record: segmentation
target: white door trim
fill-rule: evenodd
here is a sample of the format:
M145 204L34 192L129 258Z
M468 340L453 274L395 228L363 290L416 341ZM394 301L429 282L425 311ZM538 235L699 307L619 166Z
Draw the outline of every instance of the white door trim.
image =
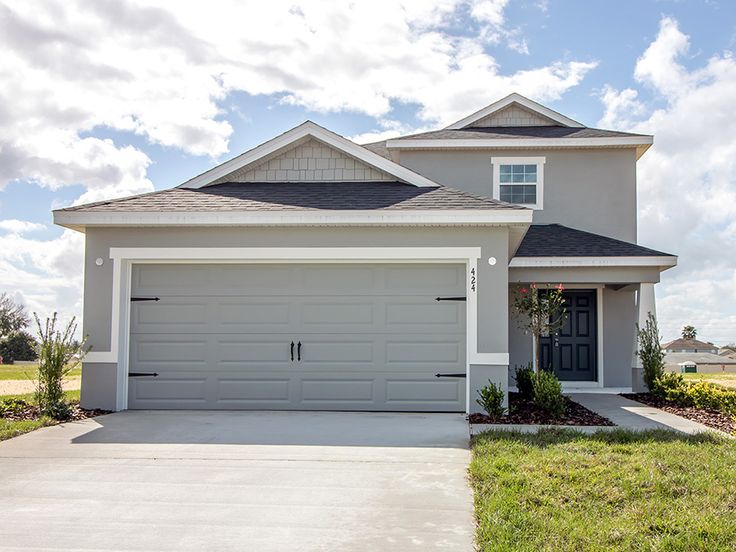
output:
M604 284L569 284L563 283L565 289L596 289L596 326L597 338L596 357L597 355L596 377L596 381L571 381L561 382L563 389L568 388L604 388L604 351L603 342L604 338L603 325L603 296ZM533 335L531 336L532 346L532 359L536 359L536 344Z
M111 346L108 352L89 352L84 362L117 363L116 410L126 410L128 401L128 358L130 315L131 276L133 264L168 263L321 263L445 263L464 264L466 268L466 339L466 412L470 405L470 364L493 364L508 365L508 353L478 352L477 304L477 262L481 255L481 247L382 247L345 247L335 248L313 247L253 248L122 248L112 247L109 255L113 261Z

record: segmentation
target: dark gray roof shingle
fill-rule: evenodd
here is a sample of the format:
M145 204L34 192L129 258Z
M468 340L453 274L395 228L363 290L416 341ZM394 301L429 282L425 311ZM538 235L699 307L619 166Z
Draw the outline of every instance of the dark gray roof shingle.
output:
M226 183L195 189L175 188L124 198L71 207L61 211L109 212L113 211L155 212L248 211L348 210L450 210L463 209L502 210L524 208L488 198L479 197L447 187L419 187L398 182L366 182L290 183L272 182L268 183Z
M424 139L517 139L534 138L557 139L584 138L633 137L643 137L647 135L584 127L540 126L522 126L520 127L470 127L462 129L443 129L394 138L393 140Z
M557 224L535 224L530 227L516 253L515 257L618 257L641 256L671 256L669 254L647 248L639 245L592 233L574 229Z

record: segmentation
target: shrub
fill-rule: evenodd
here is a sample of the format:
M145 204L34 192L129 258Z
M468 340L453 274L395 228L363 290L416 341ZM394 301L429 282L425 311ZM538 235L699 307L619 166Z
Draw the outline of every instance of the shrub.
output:
M0 400L0 417L4 417L10 415L19 415L29 408L30 405L25 401L21 399L12 397L6 399Z
M476 400L477 404L485 411L492 420L496 420L502 416L506 410L503 406L503 402L505 397L505 393L502 388L489 380L488 385L482 388L477 391L480 398Z
M11 333L0 341L0 355L5 363L11 363L16 360L27 361L32 361L38 358L36 338L24 331L19 331Z
M542 370L537 373L533 381L533 402L540 408L546 412L553 418L560 418L566 410L567 401L563 395L560 382L554 374L548 371Z
M519 367L518 365L515 370L515 378L517 390L521 398L528 399L532 399L535 373L534 372L533 366L530 362L528 365Z
M84 340L80 343L74 340L74 335L77 327L74 316L63 332L56 329L57 319L56 312L51 319L47 319L43 327L40 320L34 312L39 334L39 360L37 388L35 396L41 414L46 415L59 419L65 419L70 414L69 407L65 402L62 386L63 378L75 368L83 354Z
M643 379L650 392L656 395L662 395L657 388L658 382L664 372L664 354L660 344L660 338L656 318L652 313L649 313L643 329L636 325L638 345L637 354L641 360L643 369Z
M687 382L680 374L672 373L664 373L657 383L657 388L661 397L682 406L688 406L705 409L720 411L727 414L736 415L736 391L703 381Z

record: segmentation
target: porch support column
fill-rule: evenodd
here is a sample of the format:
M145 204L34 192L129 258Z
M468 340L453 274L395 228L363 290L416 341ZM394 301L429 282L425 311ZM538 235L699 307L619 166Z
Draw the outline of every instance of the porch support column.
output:
M641 283L637 292L636 306L637 316L637 323L639 328L643 328L647 320L650 313L656 318L656 311L654 283ZM634 339L634 352L632 364L632 389L635 393L648 391L643 376L643 368L640 357L636 354L638 347L638 337L635 332Z

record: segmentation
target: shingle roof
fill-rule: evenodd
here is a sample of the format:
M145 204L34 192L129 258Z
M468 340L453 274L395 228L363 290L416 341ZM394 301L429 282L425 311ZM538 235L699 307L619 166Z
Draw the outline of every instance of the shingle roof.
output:
M603 257L656 256L669 256L669 254L654 250L635 244L592 233L574 229L557 224L535 224L530 227L516 253L515 257Z
M736 365L736 360L710 353L666 353L664 358L665 364L674 365L689 361L698 364L723 365Z
M554 139L587 138L634 137L643 137L647 135L584 127L540 126L522 126L520 127L469 127L462 129L443 129L398 137L391 140L440 139L513 139L540 138Z
M689 339L679 338L662 346L663 349L687 349L685 350L705 349L710 350L719 348L712 343L708 343L695 339Z
M225 183L196 189L174 188L141 195L66 208L60 211L113 212L171 212L256 211L344 210L453 210L460 209L503 210L518 210L524 208L495 200L476 196L447 187L422 187L396 182L271 183Z

